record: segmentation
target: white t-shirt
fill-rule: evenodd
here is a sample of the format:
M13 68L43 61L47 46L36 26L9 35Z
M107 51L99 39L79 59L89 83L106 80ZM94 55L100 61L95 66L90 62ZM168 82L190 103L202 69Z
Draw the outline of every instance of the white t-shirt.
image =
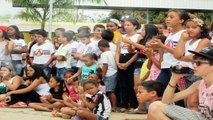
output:
M192 52L191 54L188 50L194 51L197 47L199 43L202 39L200 39L194 42L194 43L190 45L190 43L192 40L187 41L185 44L185 56L192 54ZM187 64L191 69L193 69L192 64L192 62L186 62L182 61L179 63L183 64Z
M30 56L31 57L35 58L33 60L34 65L35 64L46 64L47 62L51 57L51 56L55 51L53 44L49 42L45 42L44 44L40 45L39 46L37 42L31 49Z
M109 43L110 47L110 51L115 55L116 51L116 45L114 43L110 42Z
M62 43L62 46L61 44L57 50L56 49L55 55L57 55L64 56L66 59L66 61L60 61L56 60L56 67L59 68L71 68L71 61L73 57L71 55L70 44L65 45L65 47Z
M130 45L122 42L121 43L121 54L125 54L129 53L128 50L128 45ZM136 42L134 43L138 42L138 37L141 35L138 34L134 34L136 35L131 36L129 39L134 42ZM124 35L122 36L126 38L126 35Z
M91 38L91 42L94 44L95 48L94 47L95 51L94 53L98 56L100 56L102 52L100 50L98 46L98 42L101 40L96 40L93 38Z
M176 65L179 61L180 63L180 61L176 59L173 55L173 54L170 53L164 50L163 59L162 64L161 62L161 66L162 70L164 68L170 68L171 65ZM170 33L167 38L165 42L165 44L167 47L174 48L177 46L179 40L181 35L185 30L182 30L174 34L172 34Z
M26 40L20 39L18 40L16 39L11 41L15 42L14 43L14 49L20 49L25 46L27 45L25 41ZM11 54L12 58L12 60L22 60L22 54Z
M74 41L72 42L71 42L69 46L70 48L71 54L77 53L79 45L79 43L75 41ZM78 60L72 57L71 64L71 66L76 66L77 64L77 62Z
M114 54L110 51L106 51L102 53L101 56L101 64L103 67L103 64L108 64L108 69L106 75L106 77L111 76L117 72L117 68L115 60L115 58Z
M10 61L11 59L10 54L6 54L6 52L5 48L6 44L9 44L5 41L1 42L0 43L0 52L1 50L0 55L0 61Z
M90 42L90 43L84 46L82 45L84 48L80 48L80 52L79 50L78 53L82 53L84 55L90 53L95 53L95 45L94 44ZM82 66L84 63L80 60L78 60L77 65L77 67L82 67Z

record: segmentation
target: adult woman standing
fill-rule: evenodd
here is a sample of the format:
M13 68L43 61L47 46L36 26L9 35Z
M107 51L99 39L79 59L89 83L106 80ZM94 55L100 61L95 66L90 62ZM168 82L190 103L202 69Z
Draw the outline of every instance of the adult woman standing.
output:
M118 70L119 83L121 87L121 102L122 100L121 108L120 112L125 112L129 106L131 109L137 107L137 101L134 90L134 74L133 76L134 70L135 62L134 62L137 57L137 55L135 55L135 48L132 46L128 44L123 43L121 37L121 39L117 41L116 58L116 63L119 69ZM126 32L126 34L122 37L132 41L137 42L141 39L141 37L136 31L138 28L139 30L141 26L136 19L130 18L131 19L126 19L124 23L124 28ZM127 105L129 104L130 106Z

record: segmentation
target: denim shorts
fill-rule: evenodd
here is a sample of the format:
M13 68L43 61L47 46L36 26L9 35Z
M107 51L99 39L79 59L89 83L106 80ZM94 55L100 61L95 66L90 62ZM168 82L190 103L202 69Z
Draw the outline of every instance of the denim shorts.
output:
M135 68L134 71L135 76L136 75L140 75L141 69L142 68Z
M117 76L117 73L116 73L111 76L105 77L104 82L104 83L106 87L106 92L114 92L117 82L117 78L116 80Z

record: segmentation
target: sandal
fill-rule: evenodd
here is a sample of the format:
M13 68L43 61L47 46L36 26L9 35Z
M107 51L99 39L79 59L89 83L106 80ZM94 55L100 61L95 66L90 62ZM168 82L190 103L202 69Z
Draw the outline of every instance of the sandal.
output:
M127 111L127 109L126 108L122 108L118 111L122 113L128 112Z

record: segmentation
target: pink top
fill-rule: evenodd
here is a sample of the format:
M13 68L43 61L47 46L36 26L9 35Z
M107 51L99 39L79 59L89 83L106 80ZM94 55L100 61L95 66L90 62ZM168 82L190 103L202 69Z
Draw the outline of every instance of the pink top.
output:
M207 89L205 81L203 80L202 79L199 85L199 110L207 119L212 120L213 120L213 84L209 87Z
M77 94L74 89L74 87L70 86L72 87L68 87L68 89L69 95L72 100L77 101L78 99Z
M152 65L150 69L150 73L148 78L146 79L149 80L156 80L161 70L153 63L152 64ZM160 54L156 52L154 52L155 59L156 58L159 62L160 58Z
M100 83L98 88L101 92L106 93L106 86L102 85L100 85Z

